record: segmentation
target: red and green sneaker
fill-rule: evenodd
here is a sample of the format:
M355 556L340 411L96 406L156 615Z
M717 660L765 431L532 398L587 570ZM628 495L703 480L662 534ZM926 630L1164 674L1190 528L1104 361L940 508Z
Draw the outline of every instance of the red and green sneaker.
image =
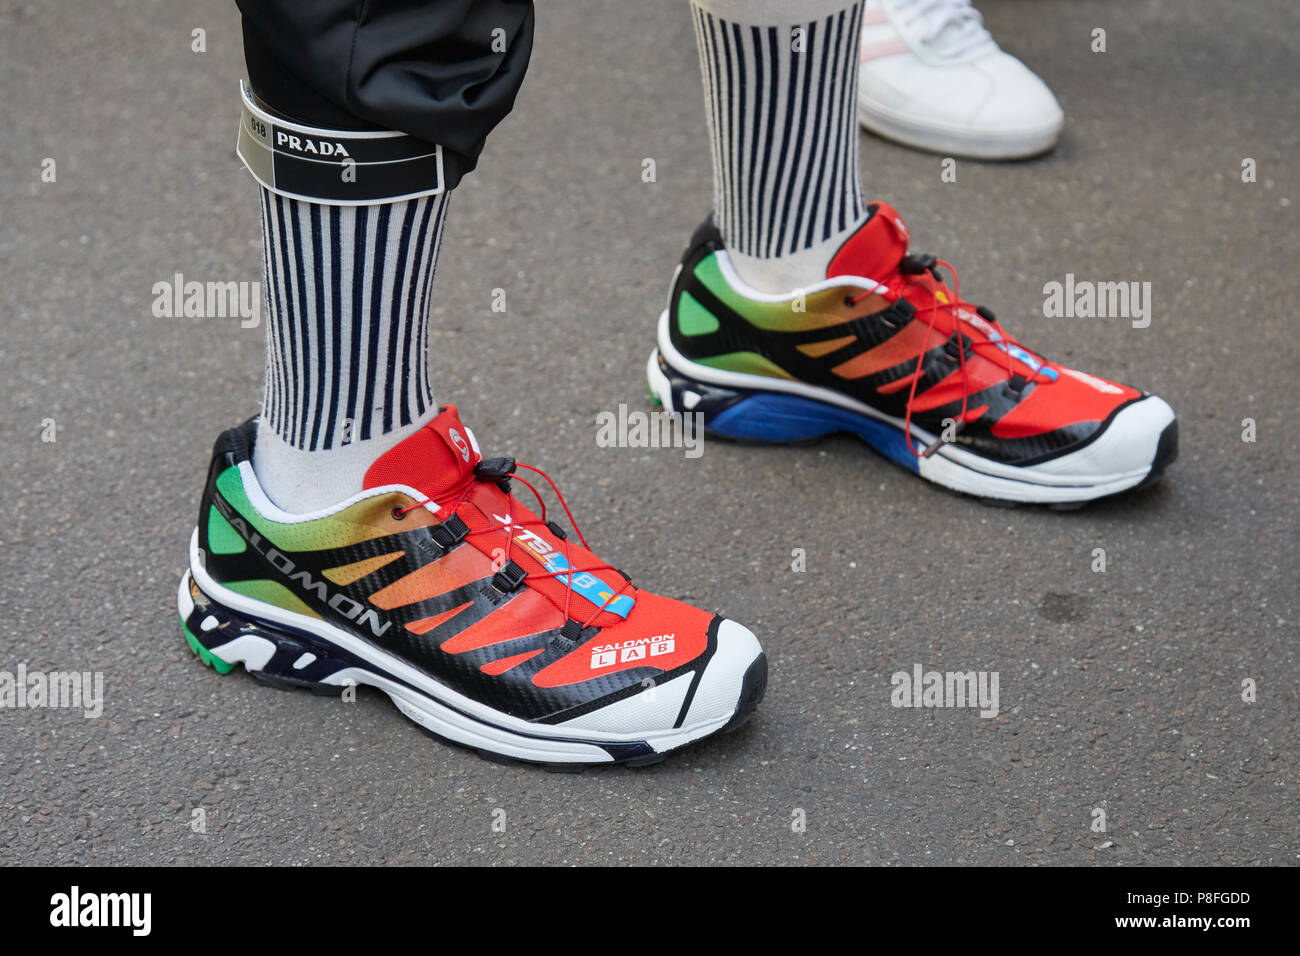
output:
M569 529L523 505L518 493L537 495L543 481L559 492L542 472L508 458L485 459L453 406L446 406L434 421L373 463L362 493L316 514L285 514L263 494L251 465L256 420L221 435L216 445L177 603L187 640L202 660L225 674L237 664L267 683L337 695L348 684L377 687L422 728L488 755L567 768L604 763L651 764L677 748L740 725L763 697L767 662L753 633L735 622L635 587L625 575L590 551L571 516Z
M953 268L927 255L910 254L908 228L890 206L874 203L869 220L842 245L820 283L781 296L750 289L734 271L718 230L708 221L697 232L675 276L647 370L652 394L670 411L700 414L709 433L730 438L788 442L839 432L853 433L906 469L947 488L985 498L1068 507L1153 483L1177 455L1177 424L1171 407L1157 396L1048 361L1017 342L987 309L964 301L944 278Z

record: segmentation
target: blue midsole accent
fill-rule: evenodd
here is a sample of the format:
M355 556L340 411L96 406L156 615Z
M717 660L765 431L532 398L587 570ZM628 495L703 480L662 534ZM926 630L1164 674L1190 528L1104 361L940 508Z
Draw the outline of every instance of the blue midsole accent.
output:
M914 472L919 472L918 460L908 446L904 432L891 424L829 404L798 396L772 392L756 392L742 399L706 422L707 426L719 435L740 439L786 442L819 437L836 432L848 432L857 435L885 456Z

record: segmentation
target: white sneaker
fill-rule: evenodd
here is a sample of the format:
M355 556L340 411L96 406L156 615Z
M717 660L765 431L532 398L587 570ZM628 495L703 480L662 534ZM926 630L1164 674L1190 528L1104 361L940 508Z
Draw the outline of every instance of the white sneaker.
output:
M1021 158L1047 152L1057 143L1065 116L1048 86L1017 58L1002 51L968 0L866 0L860 55L859 122L869 131L904 144L941 153L988 159Z

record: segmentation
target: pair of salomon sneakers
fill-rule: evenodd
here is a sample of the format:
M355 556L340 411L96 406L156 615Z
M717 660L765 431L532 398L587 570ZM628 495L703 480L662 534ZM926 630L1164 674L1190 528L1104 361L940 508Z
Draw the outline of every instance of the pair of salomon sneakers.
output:
M565 505L562 524L539 502L559 492L542 472L509 458L484 457L474 434L449 404L431 423L374 462L360 494L316 514L285 514L263 493L251 463L256 420L221 435L216 444L177 602L187 641L202 660L225 674L239 663L261 681L337 695L350 684L375 686L423 728L489 756L570 768L600 763L648 764L691 742L741 725L765 693L767 663L756 637L741 624L642 589L591 551ZM698 413L714 435L781 443L848 431L919 477L982 498L1068 507L1151 483L1176 456L1177 428L1171 408L1158 397L1050 362L1017 342L987 309L962 301L948 283L947 265L908 250L908 229L891 207L877 203L866 223L838 250L823 281L785 296L758 293L736 275L718 231L708 222L697 231L675 276L647 370L651 391L668 411Z

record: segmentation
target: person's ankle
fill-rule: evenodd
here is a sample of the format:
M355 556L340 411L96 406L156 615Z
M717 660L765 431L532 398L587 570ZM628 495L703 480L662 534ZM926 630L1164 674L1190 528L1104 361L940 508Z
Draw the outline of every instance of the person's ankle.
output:
M425 425L426 421L422 420L372 439L354 442L323 451L304 451L286 442L272 429L260 423L251 461L258 483L270 501L289 514L307 514L327 509L363 491L366 472L378 458Z
M777 257L759 257L740 252L727 243L728 256L738 277L754 290L766 294L783 295L811 286L826 279L828 266L845 241L858 230L865 220L867 216L824 241L802 250Z

